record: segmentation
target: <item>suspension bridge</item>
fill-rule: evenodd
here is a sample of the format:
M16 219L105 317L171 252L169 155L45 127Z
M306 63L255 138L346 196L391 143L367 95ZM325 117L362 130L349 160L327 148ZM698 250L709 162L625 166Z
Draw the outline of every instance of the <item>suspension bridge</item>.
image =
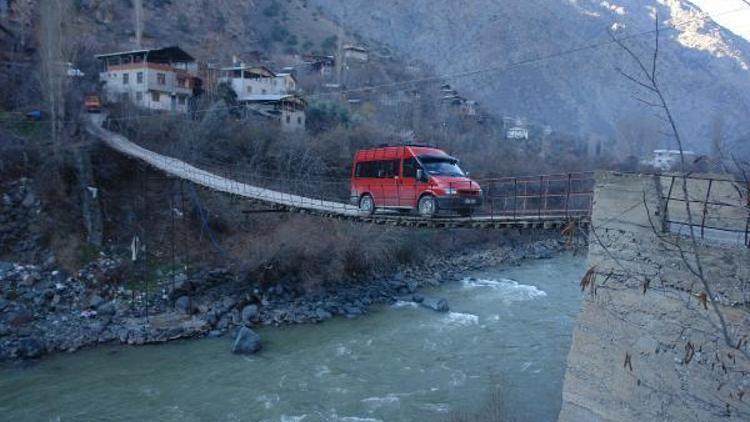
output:
M158 153L140 146L122 135L104 128L105 114L91 114L85 122L87 131L104 142L108 147L130 158L138 160L171 177L184 180L213 191L227 194L270 207L274 210L314 215L329 218L384 225L423 228L478 228L487 229L532 228L557 229L566 227L573 222L579 227L586 227L590 220L594 181L592 173L572 173L568 174L501 178L478 180L483 189L483 206L473 215L468 217L439 215L429 217L395 212L378 212L370 214L347 202L347 197L326 197L322 195L291 193L279 188L271 189L236 179L236 175L219 175L220 169L206 170L179 159Z

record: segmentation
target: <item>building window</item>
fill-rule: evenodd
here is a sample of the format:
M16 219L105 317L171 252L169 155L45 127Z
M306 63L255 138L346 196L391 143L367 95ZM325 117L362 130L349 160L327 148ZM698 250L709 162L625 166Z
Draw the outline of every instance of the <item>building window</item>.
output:
M286 123L289 124L291 120L290 121L290 117L288 114L286 117Z
M143 83L143 72L137 72L137 76L136 77L138 85Z
M151 95L153 103L154 102L159 102L160 100L160 93L155 91L152 91Z
M247 86L247 92L248 94L252 94L253 87L251 86Z
M180 105L184 105L186 101L186 97L184 96L179 96L178 99L178 101Z
M262 93L263 95L267 94L267 90L266 89L262 89Z
M122 76L122 83L123 85L127 85L129 82L129 73L123 73Z
M136 92L136 101L138 102L142 102L143 100L143 93L141 92Z
M157 83L160 85L166 85L166 75L163 73L157 73Z
M300 126L302 124L302 120L301 117L298 116L297 118L297 122Z

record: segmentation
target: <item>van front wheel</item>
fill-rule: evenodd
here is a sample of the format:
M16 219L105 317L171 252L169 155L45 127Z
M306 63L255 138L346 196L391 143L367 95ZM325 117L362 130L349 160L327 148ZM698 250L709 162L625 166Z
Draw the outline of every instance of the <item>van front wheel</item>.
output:
M371 195L365 194L360 198L359 205L360 210L368 215L372 215L375 210L375 206L374 201Z
M419 199L418 206L418 212L420 216L426 217L430 217L435 215L437 206L436 205L436 201L434 197L430 195L426 195Z

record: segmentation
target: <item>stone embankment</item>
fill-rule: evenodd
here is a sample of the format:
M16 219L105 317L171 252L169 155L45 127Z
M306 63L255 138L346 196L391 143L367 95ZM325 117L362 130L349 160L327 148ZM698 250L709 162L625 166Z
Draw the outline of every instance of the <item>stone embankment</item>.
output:
M666 186L661 185L662 177L602 174L597 179L589 241L588 265L593 276L585 282L586 298L575 329L566 372L560 420L566 422L656 420L694 421L727 420L750 420L750 295L750 249L733 243L699 241L698 252L709 290L693 271L698 268L689 238L672 233L663 219ZM690 185L691 196L706 198L705 188L693 196L696 183ZM694 204L693 212L702 219L703 206ZM738 211L744 206L743 199L737 198ZM671 203L669 210L674 213L676 205Z
M188 276L177 274L174 285L167 283L146 297L141 286L127 286L118 281L123 263L103 255L74 274L66 274L50 265L39 266L0 262L0 360L39 357L46 354L61 351L69 352L101 343L143 344L164 342L181 338L232 333L243 327L271 324L316 323L336 316L355 317L366 313L370 305L393 303L398 300L425 298L414 295L419 287L435 285L459 278L460 274L485 266L518 263L522 260L552 257L568 248L556 232L540 237L508 236L493 248L459 253L447 258L436 257L416 266L405 266L392 274L376 275L363 280L331 283L309 291L296 290L282 283L264 287L245 281L223 268L203 271ZM447 310L448 303L429 297L425 306L440 311ZM245 335L238 346L241 351L257 349L251 336Z

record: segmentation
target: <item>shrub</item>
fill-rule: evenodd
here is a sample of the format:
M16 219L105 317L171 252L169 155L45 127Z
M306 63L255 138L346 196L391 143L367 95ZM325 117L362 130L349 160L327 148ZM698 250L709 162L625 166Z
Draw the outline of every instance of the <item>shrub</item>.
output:
M338 37L335 35L331 35L323 40L321 44L321 47L324 52L332 52L336 50L338 42Z
M282 26L278 24L275 24L271 31L271 39L275 42L281 42L283 41L290 35L288 30Z
M264 8L263 13L266 17L275 17L279 15L282 9L282 7L280 3L276 0L272 0L271 4Z

